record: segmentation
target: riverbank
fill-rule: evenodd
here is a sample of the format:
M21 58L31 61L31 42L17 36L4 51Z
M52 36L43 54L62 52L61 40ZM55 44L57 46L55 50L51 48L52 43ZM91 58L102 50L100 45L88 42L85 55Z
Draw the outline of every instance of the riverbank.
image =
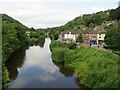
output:
M117 55L111 52L103 51L105 50L100 50L93 48L87 47L89 48L82 47L74 49L70 49L64 44L58 41L52 41L51 44L52 58L54 62L64 63L65 66L71 68L73 68L75 73L80 80L79 83L91 88L118 88L118 60L120 57L120 56Z

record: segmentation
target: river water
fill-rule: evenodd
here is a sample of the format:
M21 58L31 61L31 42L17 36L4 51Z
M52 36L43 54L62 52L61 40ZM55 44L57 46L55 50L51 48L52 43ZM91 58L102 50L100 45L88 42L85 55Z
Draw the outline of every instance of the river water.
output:
M74 73L73 71L69 69L64 67L63 65L59 65L52 62L51 56L51 52L49 46L51 41L50 38L46 38L45 41L44 45L43 47L37 46L33 46L23 47L19 50L17 51L12 55L11 56L7 62L7 67L9 72L9 76L11 80L9 85L8 88L80 88L78 81L76 77L73 73Z

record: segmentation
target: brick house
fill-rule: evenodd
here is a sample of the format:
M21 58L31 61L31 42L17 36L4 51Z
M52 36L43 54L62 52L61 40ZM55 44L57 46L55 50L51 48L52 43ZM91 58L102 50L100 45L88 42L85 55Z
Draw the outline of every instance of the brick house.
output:
M90 44L99 44L103 42L104 42L105 34L106 32L102 26L98 26L90 30L85 30L87 31L82 32L82 36L83 36L84 43L88 44L92 43Z

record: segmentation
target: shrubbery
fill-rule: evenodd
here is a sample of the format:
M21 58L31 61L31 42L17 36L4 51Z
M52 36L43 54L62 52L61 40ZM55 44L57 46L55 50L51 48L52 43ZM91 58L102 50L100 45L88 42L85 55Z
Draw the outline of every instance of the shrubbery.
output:
M53 40L51 43L50 48L51 46L51 50L52 49L56 47L66 47L66 45L65 44L60 42L61 41L57 41Z
M73 67L75 71L75 72L80 80L80 83L86 86L93 88L117 88L118 86L118 56L112 53L107 52L93 49L94 48L80 48L79 50L75 50L74 52L72 51L74 54L71 54L71 52L70 52L70 56L68 51L67 54L64 55L67 57L64 57L65 62L68 67ZM69 59L69 56L72 58L73 59Z
M81 47L78 49L70 49L62 43L57 41L53 41L51 44L52 54L53 61L57 62L64 63L66 67L73 68L75 72L75 73L80 80L80 84L82 84L88 87L93 88L118 88L118 57L120 60L120 57L117 55L111 52L103 51L104 50L99 50L92 48L87 48Z
M59 41L54 41L54 39L51 43L50 47L51 47L52 54L52 58L54 62L56 62L63 63L64 61L63 60L65 52L67 52L69 50L65 44L64 44Z
M76 44L74 43L70 43L66 45L69 47L67 48L72 49L76 49Z
M109 48L113 49L120 50L120 28L117 27L119 26L118 23L111 25L107 27L107 33L105 39L105 44L106 42L107 46L105 46L105 48ZM120 22L119 21L119 23L120 23Z
M63 59L66 51L67 53L69 49L67 48L63 48L59 47L57 48L53 48L53 53L52 51L53 55L52 57L53 61L60 63L63 63L64 61L64 59Z

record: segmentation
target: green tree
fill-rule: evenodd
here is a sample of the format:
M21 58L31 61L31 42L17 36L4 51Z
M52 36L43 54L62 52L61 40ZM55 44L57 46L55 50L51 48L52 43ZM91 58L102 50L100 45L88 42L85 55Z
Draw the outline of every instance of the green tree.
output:
M78 42L82 43L83 41L82 34L79 34L79 35L76 40Z
M114 10L111 10L110 13L110 18L113 20L120 20L120 6Z
M60 35L56 33L54 36L54 40L58 40L59 36Z
M76 48L76 43L70 43L67 45L69 49L76 49L77 47Z
M114 24L110 26L107 28L107 33L105 39L105 41L109 48L111 48L120 49L120 28L118 28L118 24Z
M8 58L14 51L18 49L23 45L27 43L29 41L27 36L26 31L30 29L28 28L24 25L19 22L20 21L15 20L7 15L6 14L2 14L2 76L3 78L2 83L2 87L5 88L8 86L9 80L8 72L6 67L5 63Z

